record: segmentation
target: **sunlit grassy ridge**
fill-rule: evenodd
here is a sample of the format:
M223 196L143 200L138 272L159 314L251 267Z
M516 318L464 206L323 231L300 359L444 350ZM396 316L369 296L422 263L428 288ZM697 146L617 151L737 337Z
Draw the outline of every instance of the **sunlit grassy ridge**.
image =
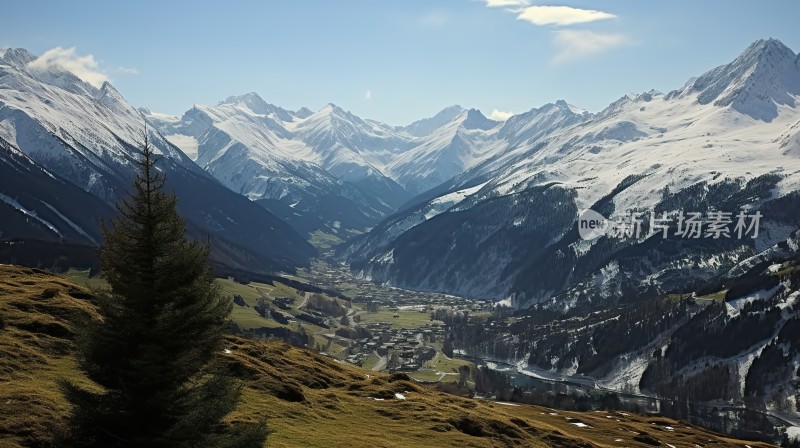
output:
M43 271L0 265L0 446L39 446L50 442L54 434L65 429L62 424L69 409L59 390L59 381L66 380L87 385L87 381L78 372L72 353L72 340L77 327L83 319L98 318L90 300L91 296L88 290L69 281Z
M232 371L243 383L243 401L229 419L251 421L266 419L273 432L267 445L271 447L496 447L640 447L670 444L676 447L745 447L743 442L726 439L713 433L670 420L607 412L581 413L556 411L533 406L517 406L457 397L417 384L404 375L377 374L281 343L267 343L232 337L228 341L225 357ZM91 387L76 369L72 340L82 319L97 319L89 290L61 277L35 270L0 264L0 447L50 446L54 434L63 429L68 407L59 392L58 383L63 379L79 382ZM752 448L768 446L760 443L748 443Z

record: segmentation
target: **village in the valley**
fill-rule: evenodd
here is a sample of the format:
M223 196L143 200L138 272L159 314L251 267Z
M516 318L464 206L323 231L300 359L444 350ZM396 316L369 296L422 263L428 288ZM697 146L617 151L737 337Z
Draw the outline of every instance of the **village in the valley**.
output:
M351 307L347 315L350 326L362 329L358 332L338 330L320 333L331 343L328 347L342 347L340 354L328 353L351 363L375 370L402 371L421 381L439 381L450 375L456 375L457 367L466 363L452 357L452 347L448 347L446 324L436 317L449 313L489 314L494 305L492 301L470 300L443 294L412 291L375 284L367 280L355 278L345 267L319 261L312 269L302 273L304 278L323 288L341 292L351 298ZM327 353L325 343L320 348L320 352Z

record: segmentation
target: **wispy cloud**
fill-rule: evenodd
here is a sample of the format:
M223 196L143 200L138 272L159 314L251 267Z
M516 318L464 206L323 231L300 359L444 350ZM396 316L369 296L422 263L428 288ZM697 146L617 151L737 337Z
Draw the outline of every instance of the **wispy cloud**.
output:
M504 7L505 11L516 15L517 20L524 21L536 26L566 27L617 18L616 14L599 10L578 8L560 5L530 5L531 0L483 0L487 7ZM552 62L557 64L575 60L611 49L630 42L630 38L624 34L618 33L603 33L586 30L560 29L553 32L553 42L558 51L556 55L552 58Z
M557 30L555 33L554 41L559 50L557 54L553 57L552 62L557 63L563 63L586 57L595 54L603 52L615 47L630 43L630 39L626 35L622 34L600 33L587 30Z
M368 101L371 100L372 96L372 91L369 89L364 92L364 99Z
M490 114L490 118L493 120L501 121L505 121L509 118L515 114L512 112L502 111L494 108Z
M42 71L56 68L70 72L84 81L97 87L109 79L106 73L99 69L99 65L92 54L88 54L83 56L77 55L75 47L69 48L55 47L47 51L38 58L29 64L29 68Z
M139 70L135 68L129 67L119 66L114 69L114 72L126 75L137 75L139 74Z
M528 0L485 0L487 7L523 7L529 5L530 1Z
M566 6L528 6L519 11L517 19L527 21L535 25L542 26L550 25L561 26L579 24L615 18L617 16L613 14L597 10L583 9Z

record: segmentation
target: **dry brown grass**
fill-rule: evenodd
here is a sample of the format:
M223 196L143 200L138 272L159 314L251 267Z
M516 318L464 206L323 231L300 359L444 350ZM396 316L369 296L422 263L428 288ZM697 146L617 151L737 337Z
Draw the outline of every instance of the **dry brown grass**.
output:
M745 443L667 419L604 412L586 413L562 412L534 406L512 406L448 395L418 384L403 375L378 374L279 343L265 343L232 337L228 341L226 360L244 386L242 403L229 419L240 421L266 420L273 431L267 446L276 447L494 447L648 447L647 438L679 447L743 447ZM0 332L0 447L47 446L56 432L62 430L68 407L59 393L59 380L86 381L76 369L71 342L77 325L84 319L97 318L88 291L60 277L36 270L0 265L0 314L6 325ZM572 423L583 422L592 428L580 428ZM748 443L752 448L768 446L760 443ZM405 394L405 400L395 399L395 393Z
M57 276L39 270L0 265L0 357L0 446L42 446L51 443L54 434L63 429L63 423L69 409L59 391L59 382L63 380L87 383L76 369L72 342L76 327L82 321L97 317L89 291Z

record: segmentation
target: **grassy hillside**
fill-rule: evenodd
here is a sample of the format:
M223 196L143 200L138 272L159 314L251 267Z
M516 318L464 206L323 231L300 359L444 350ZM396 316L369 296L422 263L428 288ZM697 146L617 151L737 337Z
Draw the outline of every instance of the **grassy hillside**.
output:
M745 447L744 443L666 419L644 417L612 412L579 413L558 411L532 406L520 406L462 398L442 393L415 383L403 375L377 374L280 343L265 343L231 337L225 355L232 371L244 384L243 401L230 419L251 421L266 418L273 432L269 440L269 447L506 447L639 447L672 445L676 447ZM97 318L88 290L66 279L38 270L0 265L0 434L0 447L48 446L56 432L62 430L68 407L57 390L61 379L86 383L75 367L72 339L81 320ZM760 443L748 443L752 448L768 446Z

